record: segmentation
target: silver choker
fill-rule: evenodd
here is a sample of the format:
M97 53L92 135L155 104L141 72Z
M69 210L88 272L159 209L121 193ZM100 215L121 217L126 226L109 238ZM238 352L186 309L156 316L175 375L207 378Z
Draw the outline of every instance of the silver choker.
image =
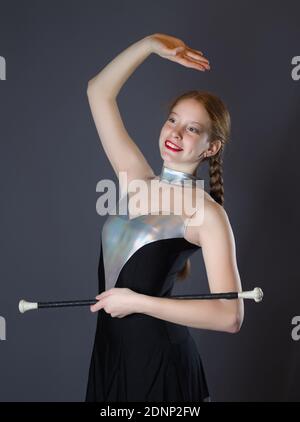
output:
M191 174L177 170L176 170L163 166L159 178L160 181L165 181L174 184L184 185L184 181L188 180L194 185L198 179L197 177ZM189 182L185 184L189 185Z

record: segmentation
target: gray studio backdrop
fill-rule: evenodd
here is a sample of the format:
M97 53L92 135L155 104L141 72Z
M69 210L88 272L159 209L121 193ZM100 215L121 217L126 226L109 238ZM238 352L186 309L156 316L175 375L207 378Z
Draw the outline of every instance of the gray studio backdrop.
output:
M86 308L51 310L19 314L17 305L20 298L43 301L94 297L97 292L97 273L101 229L105 218L96 213L96 183L103 178L116 179L99 141L89 108L86 94L87 82L123 49L148 34L161 32L179 37L193 48L202 50L211 62L211 72L202 73L152 55L139 67L122 89L118 98L119 107L128 131L138 144L157 173L161 170L162 161L158 150L158 138L165 116L165 105L169 99L188 89L206 89L220 96L228 105L232 119L232 136L224 157L225 208L229 216L236 240L238 264L244 291L260 285L266 295L262 303L245 302L245 319L241 331L237 334L191 329L202 357L212 398L216 401L300 401L300 346L298 324L300 324L298 239L299 227L299 149L300 69L296 68L300 60L299 2L295 1L107 1L28 1L0 1L0 53L2 66L0 86L1 190L0 401L83 401L97 317ZM208 290L202 254L199 250L192 258L192 275L186 282L176 284L175 293L194 293ZM208 191L207 167L200 170Z

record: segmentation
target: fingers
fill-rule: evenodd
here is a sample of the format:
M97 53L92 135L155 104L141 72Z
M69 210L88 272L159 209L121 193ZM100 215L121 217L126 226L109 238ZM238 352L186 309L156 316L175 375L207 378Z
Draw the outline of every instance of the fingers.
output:
M90 306L90 311L92 312L96 312L103 308L104 306L104 305L103 301L99 301L95 304Z
M111 289L107 291L104 291L100 294L95 297L98 301L96 304L90 306L90 308L91 312L95 312L98 311L103 308L103 299L108 296L111 292Z
M198 50L194 50L196 49L193 50L197 52L201 55L203 55L203 52Z
M183 55L180 60L178 60L179 63L187 67L188 67L203 71L211 69L209 68L211 67L207 64L203 62L202 63L198 60L192 58L186 55Z
M110 290L104 291L100 294L95 297L98 301L96 304L90 306L90 308L91 312L95 312L100 310L100 309L104 308L104 299L111 295L112 295L113 291L114 291L118 290L115 288L111 288Z
M98 301L100 299L106 297L111 294L113 289L108 289L110 290L104 291L100 294L95 297Z
M100 311L101 307L101 302L99 305L99 301L98 303L95 303L95 305L91 305L90 307L90 311L93 312L95 312Z
M210 66L209 61L208 59L204 57L202 52L198 50L192 49L188 47L184 47L184 51L180 52L179 53L175 58L174 56L174 61L176 61L185 66L188 67L203 71L208 70L210 70Z
M209 67L209 60L203 56L202 56L195 52L198 50L194 50L187 48L185 54L186 55L189 57L198 61L202 64L208 65L208 69Z

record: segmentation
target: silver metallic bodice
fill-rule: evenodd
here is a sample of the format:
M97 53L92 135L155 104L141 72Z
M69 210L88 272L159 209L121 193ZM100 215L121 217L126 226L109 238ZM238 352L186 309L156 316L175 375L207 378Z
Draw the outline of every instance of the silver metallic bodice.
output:
M184 238L185 230L185 222L182 216L174 214L166 215L155 215L151 214L145 215L140 215L134 218L128 218L128 194L124 194L118 203L121 208L122 202L126 200L127 214L122 214L110 215L105 222L102 229L102 236L103 256L105 276L105 291L114 287L116 283L121 270L130 257L139 249L148 243L164 239L177 238Z

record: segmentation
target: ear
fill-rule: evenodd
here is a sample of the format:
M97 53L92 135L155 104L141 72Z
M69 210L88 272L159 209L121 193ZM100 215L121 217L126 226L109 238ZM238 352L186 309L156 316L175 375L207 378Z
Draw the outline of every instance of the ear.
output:
M220 140L216 140L211 142L211 147L210 145L209 152L210 152L209 157L216 155L220 149L222 145L222 142Z

